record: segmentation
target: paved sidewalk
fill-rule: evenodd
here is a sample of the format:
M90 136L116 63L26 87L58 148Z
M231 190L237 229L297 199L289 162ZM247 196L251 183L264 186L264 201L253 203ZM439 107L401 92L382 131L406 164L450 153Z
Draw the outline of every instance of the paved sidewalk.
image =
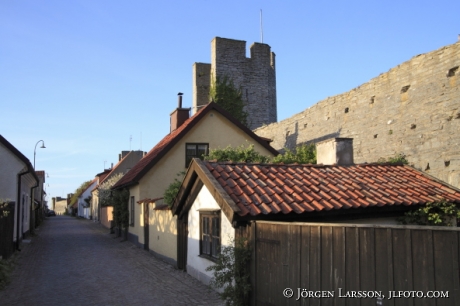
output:
M187 274L157 259L147 252L128 242L121 242L100 225L91 221L64 216L59 216L46 219L29 244L22 244L10 285L0 292L0 305L146 305L223 305L216 293Z

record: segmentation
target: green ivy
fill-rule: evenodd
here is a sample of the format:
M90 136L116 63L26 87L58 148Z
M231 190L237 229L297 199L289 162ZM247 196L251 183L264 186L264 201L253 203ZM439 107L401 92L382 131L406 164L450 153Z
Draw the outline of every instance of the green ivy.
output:
M241 89L237 89L234 84L232 80L226 76L222 78L218 77L212 79L209 94L210 100L213 101L227 111L236 119L240 121L243 125L247 126L248 124L247 120L248 116L247 112L244 111L244 102L243 102Z
M255 151L253 143L246 148L242 145L235 148L228 146L223 149L216 149L210 150L209 155L204 157L205 160L216 160L220 162L226 161L239 162L265 163L267 163L270 161L270 158L259 153Z
M223 291L219 293L221 299L225 301L227 306L231 305L238 306L248 305L249 299L249 294L251 291L249 266L252 254L252 250L248 245L247 239L241 238L232 242L232 246L223 246L219 256L215 264L208 267L205 271L213 271L213 276L210 283L210 286L217 289L223 289Z
M171 207L176 196L180 189L181 184L185 174L184 170L180 172L175 175L180 178L180 180L176 178L174 180L167 188L164 193L163 198L164 198L164 202L170 207Z
M77 202L78 198L78 197L82 191L83 191L90 185L92 181L91 180L83 182L77 189L76 189L71 197L70 201L69 206L71 206Z
M411 211L405 213L404 216L399 218L398 221L403 224L429 225L432 226L450 226L454 225L453 222L460 218L460 209L453 203L448 202L444 199L436 202L431 202L415 210Z
M112 194L113 212L113 219L115 223L118 228L127 230L129 226L129 207L128 209L129 201L129 190L125 188L121 189L113 190Z
M272 162L276 163L280 163L282 162L286 164L298 163L299 164L317 164L316 153L316 149L315 144L304 144L299 146L293 151L286 149L284 154L281 154L273 158Z

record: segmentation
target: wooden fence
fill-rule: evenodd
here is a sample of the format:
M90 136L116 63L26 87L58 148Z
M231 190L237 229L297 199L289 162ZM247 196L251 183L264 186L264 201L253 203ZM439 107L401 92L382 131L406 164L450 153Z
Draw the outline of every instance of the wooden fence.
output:
M459 229L441 227L360 225L260 222L252 224L250 238L253 249L253 258L251 279L254 290L251 299L251 305L422 305L460 305L459 264ZM419 295L444 295L446 291L449 297L423 298ZM358 298L365 294L372 297ZM291 299L283 296L292 294Z
M14 211L15 203L11 202L7 204L1 204L0 207L0 255L3 259L7 259L13 254L14 250L14 244L13 240L14 232Z

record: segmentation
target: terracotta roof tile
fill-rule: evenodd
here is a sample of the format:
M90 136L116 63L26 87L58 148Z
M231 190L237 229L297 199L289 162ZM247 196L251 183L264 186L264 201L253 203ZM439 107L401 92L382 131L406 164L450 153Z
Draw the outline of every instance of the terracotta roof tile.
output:
M370 206L418 205L444 198L452 202L460 203L460 192L446 184L442 184L429 178L419 171L407 166L371 164L350 166L346 167L338 166L269 164L265 165L255 164L206 162L206 166L241 210L240 216L250 213L253 217L259 214L287 214L291 213L300 214L316 211L372 207Z

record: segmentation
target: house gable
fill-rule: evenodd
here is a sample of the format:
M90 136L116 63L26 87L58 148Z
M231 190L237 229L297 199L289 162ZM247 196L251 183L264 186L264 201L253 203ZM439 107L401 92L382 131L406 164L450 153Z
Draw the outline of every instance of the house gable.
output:
M246 138L252 143L258 143L273 155L277 155L279 153L269 145L266 138L261 138L239 122L233 118L230 114L215 103L209 103L193 116L187 120L178 128L166 136L151 150L113 187L114 189L126 187L132 185L137 184L142 177L148 173L153 166L157 163L196 125L205 117L208 116L212 117L210 113L211 111L215 111L232 123L234 127L242 131L246 134ZM223 138L228 136L224 131L220 134ZM214 127L209 127L211 131Z
M200 213L208 211L216 211L220 216L221 223L220 226L220 235L221 239L220 244L222 246L232 246L235 236L235 231L230 221L225 216L214 197L204 184L200 189L195 198L187 216L188 231L187 272L194 277L208 285L213 273L205 269L215 263L201 256L200 245Z

